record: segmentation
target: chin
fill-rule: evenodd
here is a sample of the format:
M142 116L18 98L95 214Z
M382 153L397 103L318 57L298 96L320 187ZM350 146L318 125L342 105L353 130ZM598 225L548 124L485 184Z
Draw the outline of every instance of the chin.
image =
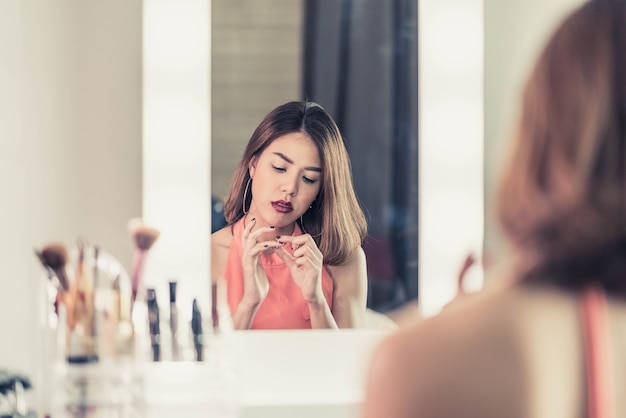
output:
M293 217L292 213L288 214L275 214L266 218L270 225L279 228L287 226L292 224L298 219Z

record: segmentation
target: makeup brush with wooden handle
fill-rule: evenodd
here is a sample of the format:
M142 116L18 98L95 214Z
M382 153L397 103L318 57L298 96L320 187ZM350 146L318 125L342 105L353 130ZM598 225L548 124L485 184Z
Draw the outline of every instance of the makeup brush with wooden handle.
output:
M59 282L60 287L66 292L70 289L70 282L67 269L68 255L68 251L64 244L60 243L50 243L43 247L43 249L37 254L41 260L42 264L54 272Z
M160 231L154 228L145 225L141 220L134 219L129 222L129 231L133 238L135 245L135 251L133 263L131 280L132 294L132 304L135 303L141 284L144 264L146 255L160 235Z
M77 330L80 341L82 345L82 352L87 355L95 355L96 350L94 338L95 334L95 293L92 272L88 265L87 258L90 247L83 238L77 241L78 256L74 280L71 288L74 296L74 313L75 325L80 326Z
M58 291L55 303L55 310L58 316L61 310L61 306L64 307L62 316L64 317L68 332L66 332L66 344L68 344L70 335L76 324L76 318L74 314L74 310L76 297L76 288L73 284L73 272L68 264L69 260L69 254L67 248L64 244L57 242L46 244L38 254L42 262L47 269L53 271L58 281L57 287Z

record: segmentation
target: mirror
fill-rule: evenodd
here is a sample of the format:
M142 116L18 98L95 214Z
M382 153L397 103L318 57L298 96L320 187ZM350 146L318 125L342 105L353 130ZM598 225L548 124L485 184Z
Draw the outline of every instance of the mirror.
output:
M385 2L374 0L338 1L334 0L239 0L212 0L212 195L223 200L227 195L231 175L255 127L270 110L286 101L307 99L320 103L336 120L344 136L352 164L355 187L369 222L369 235L363 245L368 259L369 294L368 307L385 313L417 298L418 281L417 176L417 0Z

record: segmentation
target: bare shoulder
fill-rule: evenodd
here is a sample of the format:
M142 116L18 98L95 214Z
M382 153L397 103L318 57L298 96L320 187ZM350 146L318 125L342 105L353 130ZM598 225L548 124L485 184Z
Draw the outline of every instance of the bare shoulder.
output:
M326 266L328 272L333 282L332 312L339 327L343 328L364 327L366 322L365 318L367 299L367 271L364 251L360 247L349 260L341 265L333 266Z
M212 245L228 249L230 247L232 240L232 226L228 225L215 232L211 235L211 243Z
M393 414L383 414L389 418L416 416L444 417L465 417L468 410L474 411L474 416L532 416L527 409L537 390L542 389L549 393L552 387L566 388L579 381L578 371L571 367L582 356L577 347L580 340L576 296L559 290L518 285L493 287L467 296L435 316L420 319L384 339L374 352L368 383L367 408L393 408ZM576 406L577 386L563 391L562 403ZM549 404L542 401L533 405L542 410ZM552 349L547 351L544 346L549 339ZM379 397L378 392L384 393L389 400ZM559 338L553 338L556 329Z
M357 275L365 270L366 273L366 257L363 250L360 246L352 257L351 257L343 263L344 264L331 266L327 265L326 267L333 280L338 277L346 275Z
M334 299L341 300L343 296L354 297L358 299L362 299L366 298L367 286L367 271L366 258L363 249L359 247L357 251L344 263L340 265L330 266L327 265L326 268L333 282L335 293Z
M510 403L500 405L496 402L482 404L484 399L510 399L500 391L503 386L521 401L522 374L510 372L520 363L519 349L513 336L515 332L514 296L504 290L482 295L432 317L420 319L385 338L374 351L369 374L366 407L389 418L417 416L437 416L456 417L466 416L467 408L484 412L475 416L510 416L502 408L512 407Z
M232 240L232 227L227 225L211 235L211 274L213 280L223 276Z

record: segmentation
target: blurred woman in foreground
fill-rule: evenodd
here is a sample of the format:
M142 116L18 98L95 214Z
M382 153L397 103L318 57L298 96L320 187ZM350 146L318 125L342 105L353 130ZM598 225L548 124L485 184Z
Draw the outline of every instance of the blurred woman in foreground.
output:
M375 352L372 360L362 417L412 417L508 417L577 417L626 416L626 398L617 394L626 391L626 1L591 0L575 11L562 23L546 45L526 85L518 129L511 156L499 189L498 218L514 254L514 267L506 277L495 279L513 284L489 288L444 310L440 315L419 322L386 338Z

